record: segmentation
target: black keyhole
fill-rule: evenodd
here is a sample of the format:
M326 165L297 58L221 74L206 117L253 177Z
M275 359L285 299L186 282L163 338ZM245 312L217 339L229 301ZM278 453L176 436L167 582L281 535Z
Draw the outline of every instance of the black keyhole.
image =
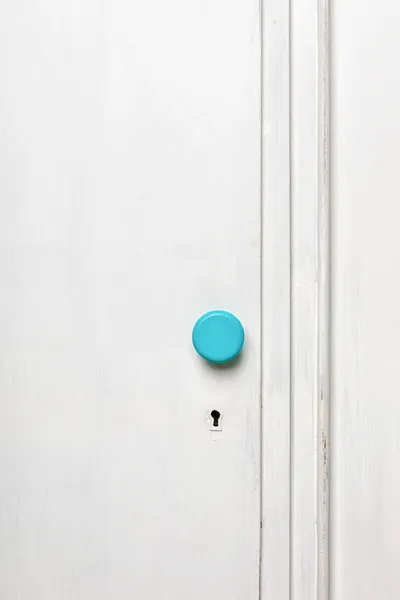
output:
M219 411L217 410L212 410L211 413L210 413L213 420L213 427L217 427L219 426L219 422L221 415Z

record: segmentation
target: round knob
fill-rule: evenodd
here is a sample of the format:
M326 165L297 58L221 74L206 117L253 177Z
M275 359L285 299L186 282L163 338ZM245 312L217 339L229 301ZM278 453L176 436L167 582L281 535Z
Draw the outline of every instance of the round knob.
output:
M235 358L241 351L244 341L244 330L240 321L231 313L221 310L213 310L202 315L197 321L194 326L192 336L193 345L200 356L209 361L215 363L225 363Z

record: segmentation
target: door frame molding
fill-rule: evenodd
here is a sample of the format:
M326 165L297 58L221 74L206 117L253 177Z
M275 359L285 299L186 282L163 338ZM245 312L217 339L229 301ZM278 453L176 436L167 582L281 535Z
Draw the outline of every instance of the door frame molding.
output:
M262 433L261 534L260 597L264 600L289 600L290 588L290 541L291 537L290 498L291 430L290 323L291 319L290 292L291 279L290 236L291 223L290 208L291 183L290 168L290 13L289 0L264 0L260 4L261 11L262 67L262 113L261 144L262 166L261 253L262 259L261 312L262 346L261 350L262 372L261 385Z
M330 113L329 0L300 0L295 3L279 0L264 0L260 3L262 40L262 182L262 444L262 490L260 590L262 600L329 600L329 514L330 492L329 488L330 334Z
M317 537L318 541L317 596L318 600L328 600L330 595L330 440L330 361L331 339L330 316L331 262L330 247L330 82L330 0L318 0L318 107L317 182L318 220L317 224L318 236L318 309L317 378L318 402L317 417Z

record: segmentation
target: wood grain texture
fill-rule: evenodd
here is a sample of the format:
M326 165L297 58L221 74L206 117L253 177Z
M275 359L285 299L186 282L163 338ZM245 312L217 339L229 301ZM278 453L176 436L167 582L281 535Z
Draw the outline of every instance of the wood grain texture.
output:
M5 600L93 600L128 599L255 600L259 593L260 475L260 28L257 0L154 1L140 0L2 0L0 7L0 158L2 166L0 185L0 452L0 597ZM211 308L224 308L238 315L246 328L246 345L241 359L232 368L214 369L201 361L191 346L191 328L199 315ZM214 407L223 414L222 432L211 433L205 415ZM278 460L275 480L281 479Z
M263 133L262 141L263 167L263 212L262 225L263 247L262 270L262 333L263 347L262 354L263 376L262 388L263 410L262 530L261 597L265 600L289 600L290 596L290 85L289 2L280 0L265 0L263 7Z
M318 249L317 316L317 541L318 545L317 594L318 600L329 600L330 594L330 446L330 373L331 363L330 359L331 341L331 298L330 213L330 21L329 16L330 0L318 0L318 90L317 197L318 212L317 239Z
M400 386L399 371L400 297L399 182L400 126L400 40L400 4L394 0L375 2L337 0L332 5L332 250L333 263L332 328L333 333L332 372L332 494L332 600L376 599L395 600L399 599L400 581L399 559L400 555Z

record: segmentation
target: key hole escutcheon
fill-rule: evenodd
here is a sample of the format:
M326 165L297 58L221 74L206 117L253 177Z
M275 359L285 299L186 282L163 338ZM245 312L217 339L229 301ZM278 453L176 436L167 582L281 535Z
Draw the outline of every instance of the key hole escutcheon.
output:
M215 409L211 411L210 415L213 421L212 423L213 427L219 427L220 423L221 414L217 409L216 411Z

